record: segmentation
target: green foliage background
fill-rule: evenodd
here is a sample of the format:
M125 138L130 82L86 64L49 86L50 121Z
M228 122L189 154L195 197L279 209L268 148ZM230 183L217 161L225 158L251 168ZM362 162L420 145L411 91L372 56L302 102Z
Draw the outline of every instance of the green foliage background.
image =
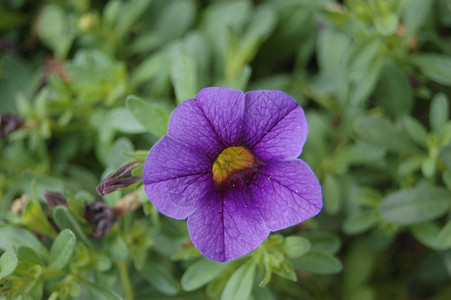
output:
M328 0L224 1L192 0L66 0L5 0L0 3L0 113L10 112L24 119L22 127L0 140L0 299L360 299L451 299L451 123L449 119L451 87L451 2L446 0L347 0L343 4ZM208 86L225 86L244 90L279 89L291 94L305 109L309 126L308 140L301 157L310 164L322 183L325 207L318 217L272 235L257 250L238 260L222 264L208 261L190 244L185 222L161 217L146 198L139 183L101 198L112 208L126 195L135 194L143 205L122 217L105 236L96 239L83 215L85 203L100 199L95 190L99 181L127 161L142 161L150 147L166 132L168 117L177 104ZM41 197L45 190L60 192L67 198L67 206L50 207ZM12 201L22 196L29 200L15 209Z

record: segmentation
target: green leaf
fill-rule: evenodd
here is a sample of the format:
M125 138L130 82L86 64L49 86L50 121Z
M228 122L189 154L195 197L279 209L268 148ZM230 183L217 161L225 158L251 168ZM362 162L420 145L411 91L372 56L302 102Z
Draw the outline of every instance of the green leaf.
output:
M171 58L172 63L171 64L170 75L171 79L176 95L177 103L181 103L185 100L194 98L198 92L197 81L197 73L198 73L196 64L195 60L188 52L184 44L183 43L179 43L174 46Z
M451 143L448 143L440 148L439 151L439 159L445 164L448 169L451 169Z
M358 212L349 214L343 223L342 228L344 233L351 235L362 233L376 225L377 220L375 215L373 211L367 210L363 210Z
M228 281L225 287L221 296L221 300L237 300L248 299L249 296L252 290L253 285L256 266L255 262L249 261L243 265L235 271Z
M422 222L434 219L446 213L449 208L451 201L451 193L443 188L427 186L426 185L395 192L389 195L382 200L379 206L379 212L381 216L386 222L403 225L408 225Z
M339 213L342 205L341 192L340 184L335 176L329 175L325 179L323 184L324 202L324 208L326 212L333 215Z
M186 270L181 279L181 284L184 290L188 291L192 291L197 289L203 286L217 277L228 265L228 263L220 263L204 258L202 258L192 265Z
M92 283L88 281L83 281L83 282L89 293L93 296L92 299L101 300L123 300L123 298L119 296L116 292L109 288L97 283Z
M393 35L395 32L398 26L398 18L396 14L394 13L390 13L388 14L380 15L375 17L374 22L374 24L378 32L385 36Z
M444 247L440 244L438 240L438 236L441 230L437 224L433 222L426 222L424 223L414 224L410 229L413 236L419 241L425 245L435 250L444 250Z
M139 123L148 131L154 135L159 138L166 134L168 121L169 121L169 115L165 109L161 105L156 103L150 104L139 98L135 96L128 96L126 100L126 107L132 114Z
M14 251L18 248L22 246L28 247L32 249L43 259L47 260L49 255L48 251L42 243L32 234L28 230L24 228L11 225L4 225L0 227L0 249L7 251Z
M63 229L54 241L51 248L50 252L49 263L50 261L49 267L58 270L63 268L66 266L70 259L74 250L76 239L75 235L72 231L68 229Z
M427 133L426 129L418 120L414 118L409 116L405 116L403 120L403 125L408 135L416 144L421 146L423 147L427 147Z
M396 126L386 119L381 117L367 116L361 116L354 122L354 129L361 138L369 143L383 147L394 152L409 154L415 154L419 151L416 145L412 143L405 133L400 127Z
M332 274L340 272L342 268L342 264L337 258L330 254L322 252L316 252L310 251L310 252L298 258L295 258L291 260L294 267L308 272L320 274Z
M438 132L448 120L449 116L449 104L448 99L446 95L442 93L437 93L432 100L429 114L430 124L432 129ZM451 72L450 75L451 77Z
M284 239L283 246L283 250L287 257L292 258L299 257L305 254L309 251L311 246L309 240L305 238L298 236L289 236Z
M44 213L37 197L35 185L33 185L34 196L27 202L23 216L24 223L30 228L42 234L47 235L53 238L56 237L56 233L50 224L45 214Z
M339 237L335 234L330 232L313 231L309 232L301 233L301 236L307 238L310 242L311 246L310 251L327 253L332 254L336 253L341 247L341 243Z
M115 108L109 112L108 117L111 127L122 132L127 133L142 133L146 131L146 128L134 118L131 112L128 109L120 107L122 108Z
M18 262L18 260L15 254L9 251L5 251L1 256L0 259L0 280L13 273L17 266Z
M164 1L169 4L165 6L162 10L158 12L157 18L154 30L160 40L164 43L171 40L182 38L183 34L189 29L193 22L195 18L196 10L196 5L191 1Z
M403 24L409 34L415 34L421 27L427 19L429 13L434 2L433 0L412 0L405 6L405 10L403 14Z
M129 29L133 23L137 21L140 16L144 13L152 1L153 0L133 0L123 3L122 11L119 11L119 14L115 28L115 33L122 37Z
M451 246L451 221L450 219L440 231L437 237L437 241L440 246L444 248L450 248Z
M42 265L42 261L39 257L34 250L26 246L19 246L17 250L17 254L18 258L22 261L36 265Z
M336 69L343 65L343 59L346 51L351 43L351 39L345 34L339 31L332 29L332 27L326 27L325 29L320 31L317 41L318 43L317 47L318 47L317 53L318 63L321 71L335 70Z
M141 272L141 275L157 290L167 295L176 295L179 291L178 282L173 276L167 269L166 267L154 261L146 264L146 265Z
M57 226L61 229L70 229L76 236L79 240L84 242L87 246L93 247L91 243L83 231L80 225L70 211L66 207L62 206L56 206L53 211L53 219Z
M387 111L389 115L394 118L406 115L411 111L413 103L413 94L411 86L404 72L394 64L390 64L384 68L379 79L379 82L375 93L375 97Z
M412 62L428 77L432 80L445 85L451 86L451 58L448 56L432 53L423 53L412 57Z

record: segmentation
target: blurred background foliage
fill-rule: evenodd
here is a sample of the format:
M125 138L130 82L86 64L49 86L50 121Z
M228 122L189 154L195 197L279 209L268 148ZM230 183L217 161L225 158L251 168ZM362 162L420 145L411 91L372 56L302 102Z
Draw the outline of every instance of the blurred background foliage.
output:
M451 88L451 4L449 0L348 0L343 3L326 0L233 1L196 0L44 0L3 0L0 4L0 299L362 299L451 299L451 123L449 119ZM301 158L310 164L322 183L325 207L317 218L270 236L257 250L238 260L220 265L203 258L190 242L185 223L160 216L147 199L139 182L101 197L95 192L100 180L127 162L142 162L149 148L166 132L168 119L175 106L207 86L225 86L244 90L281 89L297 99L306 112L310 132ZM140 175L139 166L132 174Z

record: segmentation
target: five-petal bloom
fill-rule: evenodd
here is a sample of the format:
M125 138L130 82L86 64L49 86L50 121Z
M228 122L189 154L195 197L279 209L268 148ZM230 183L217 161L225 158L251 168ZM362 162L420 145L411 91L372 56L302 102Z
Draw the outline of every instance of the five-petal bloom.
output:
M143 171L143 180L148 197L160 212L175 219L188 219L188 230L193 243L204 256L216 261L227 261L246 254L254 249L266 239L270 231L280 230L301 222L317 214L322 208L321 187L313 172L306 163L298 159L307 136L307 125L303 110L291 97L281 91L263 90L244 93L233 89L212 87L201 90L195 99L186 100L175 109L169 121L168 132L149 152Z

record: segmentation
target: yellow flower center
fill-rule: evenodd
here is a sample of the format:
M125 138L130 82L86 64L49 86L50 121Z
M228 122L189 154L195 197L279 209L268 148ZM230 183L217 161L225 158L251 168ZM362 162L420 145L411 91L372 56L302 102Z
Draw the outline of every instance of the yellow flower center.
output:
M253 168L256 163L256 159L250 151L243 147L229 147L222 151L213 165L212 171L215 184L217 187L221 186L234 174L238 172Z

